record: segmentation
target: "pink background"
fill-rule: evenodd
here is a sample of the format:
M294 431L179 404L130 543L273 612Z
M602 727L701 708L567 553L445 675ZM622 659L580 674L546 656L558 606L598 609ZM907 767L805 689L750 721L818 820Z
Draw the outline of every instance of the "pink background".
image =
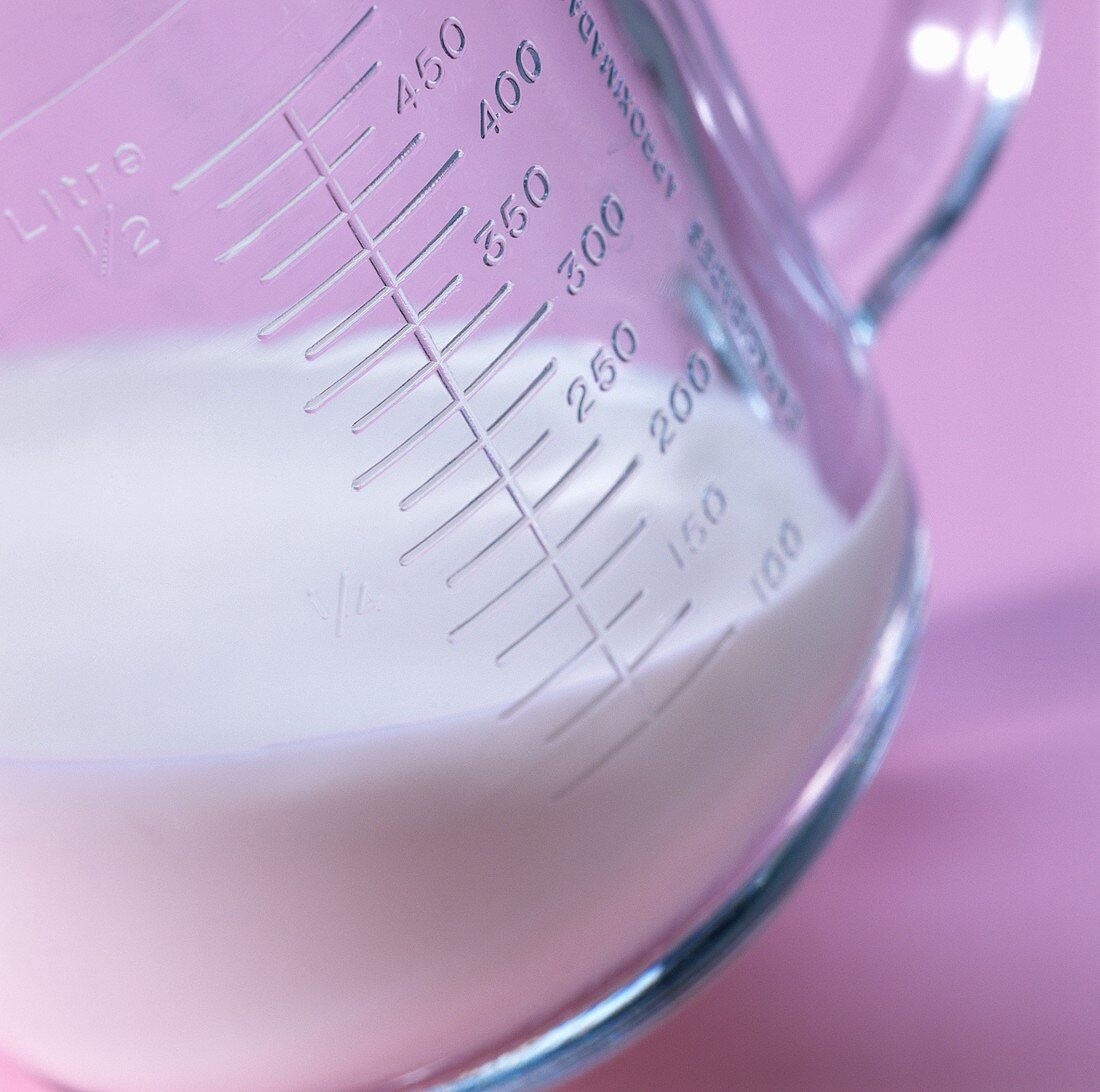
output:
M1094 0L1048 0L1044 54L1033 99L976 209L890 320L872 357L913 460L936 553L931 615L914 694L880 775L809 875L761 934L695 1000L622 1054L568 1087L568 1092L875 1089L1080 1090L1100 1088L1100 303L1099 12ZM794 180L811 180L866 71L889 0L807 5L799 0L713 0L716 15Z
M569 1086L569 1092L659 1092L683 1089L1100 1089L1100 643L1100 216L1098 22L1095 0L1049 0L1045 54L1034 97L977 210L889 322L873 358L916 469L937 556L931 618L915 691L882 773L807 878L755 942L692 1002L627 1051ZM890 0L807 5L801 0L714 0L719 22L797 185L811 181L867 69ZM0 1092L30 1092L37 1087L0 1068Z

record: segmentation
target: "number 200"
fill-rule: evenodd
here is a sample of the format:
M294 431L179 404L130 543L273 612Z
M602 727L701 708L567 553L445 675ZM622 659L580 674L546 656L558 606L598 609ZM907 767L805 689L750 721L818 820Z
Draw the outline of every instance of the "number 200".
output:
M650 425L650 434L657 441L662 455L666 453L678 434L673 422L682 426L688 423L695 411L695 395L703 395L708 389L712 379L712 367L705 357L694 351L689 357L686 370L686 380L676 380L669 393L667 410L663 407L654 412Z

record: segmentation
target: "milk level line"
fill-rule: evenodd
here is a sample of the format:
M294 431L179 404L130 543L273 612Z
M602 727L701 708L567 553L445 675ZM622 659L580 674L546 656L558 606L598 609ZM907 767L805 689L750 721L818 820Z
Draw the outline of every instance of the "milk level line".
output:
M372 370L407 337L413 332L413 327L406 323L339 378L304 404L305 413L314 414L347 390ZM461 286L461 276L457 275L446 283L439 293L429 301L422 314L429 315ZM355 432L362 431L372 422L377 406L352 427Z

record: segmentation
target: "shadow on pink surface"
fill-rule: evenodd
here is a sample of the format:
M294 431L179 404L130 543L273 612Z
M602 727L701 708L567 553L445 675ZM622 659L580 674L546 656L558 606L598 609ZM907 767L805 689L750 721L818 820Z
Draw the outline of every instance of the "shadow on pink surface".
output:
M933 618L901 734L878 778L810 875L760 936L700 996L647 1038L569 1087L571 1092L749 1089L1094 1089L1100 1086L1100 1040L1095 1036L1100 957L1095 916L1100 899L1095 820L1100 804L1100 578Z

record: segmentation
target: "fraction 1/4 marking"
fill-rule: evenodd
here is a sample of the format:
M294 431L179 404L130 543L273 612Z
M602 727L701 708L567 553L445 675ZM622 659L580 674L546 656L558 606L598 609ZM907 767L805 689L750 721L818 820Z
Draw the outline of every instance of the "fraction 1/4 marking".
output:
M362 618L372 612L377 612L382 609L380 598L372 593L366 582L359 582L357 588L353 590L353 582L345 571L340 576L334 600L335 605L331 610L325 599L317 592L313 590L307 591L307 598L321 620L325 622L332 622L335 636L339 638L344 636L347 622L355 618Z

